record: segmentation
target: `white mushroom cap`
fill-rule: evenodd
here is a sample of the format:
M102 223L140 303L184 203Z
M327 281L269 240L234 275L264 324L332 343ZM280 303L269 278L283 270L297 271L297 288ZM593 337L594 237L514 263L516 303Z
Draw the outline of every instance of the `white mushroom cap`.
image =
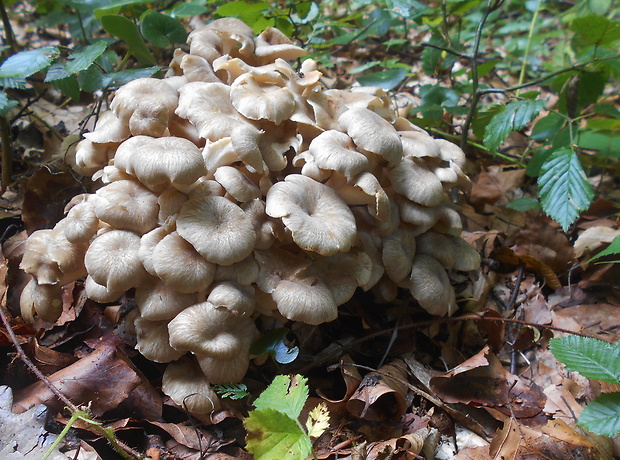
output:
M171 347L181 351L190 351L199 356L205 355L220 359L229 359L234 357L238 354L248 350L257 333L254 323L249 315L241 315L234 312L225 307L216 307L209 302L202 302L189 307L182 311L169 323L168 328Z
M356 176L369 168L368 158L364 155L356 150L353 142L347 134L332 130L324 132L312 140L309 147L309 151L318 167L324 169L333 170L349 178Z
M216 308L225 308L241 316L250 316L254 310L254 288L250 286L242 286L230 281L224 281L215 285L207 297L207 302L211 303Z
M115 143L96 144L88 139L84 139L77 144L73 153L69 152L65 158L65 161L70 164L74 170L80 174L87 175L91 175L98 170L104 167L114 155L119 144Z
M220 383L233 382L237 382L242 380L248 369L250 361L249 351L245 350L238 353L234 357L223 359L215 358L208 355L196 355L200 368L210 382L215 384Z
M174 188L169 188L160 194L157 201L159 205L158 222L161 225L170 225L176 218L183 204L188 198L188 196Z
M399 164L390 170L388 174L394 190L414 202L426 206L437 206L442 202L443 196L443 185L437 176L427 169L421 161L411 157L407 157Z
M115 158L115 166L126 173L136 176L141 183L149 187L156 187L160 185L169 183L185 185L191 184L207 172L200 149L193 143L186 139L175 137L152 138L147 136L136 136L127 140L118 148Z
M162 378L162 391L172 399L176 404L193 414L210 414L214 411L220 409L220 402L216 393L211 389L206 377L194 360L189 358L183 358L178 361L168 364Z
M411 271L413 258L416 253L416 241L414 233L409 229L401 228L383 240L382 257L386 272L390 279L397 283L403 280L409 276Z
M207 24L205 28L219 36L222 42L222 54L232 54L237 52L242 56L251 56L255 49L254 36L254 32L249 26L239 19L232 17L225 17Z
M270 216L276 218L282 218L282 222L292 233L293 240L304 250L317 252L322 255L332 255L339 251L349 251L356 235L355 219L349 208L336 194L332 189L308 177L296 174L291 174L286 177L284 181L276 183L268 192L266 203L266 213Z
M97 122L96 128L92 132L84 134L84 137L93 143L99 144L112 143L118 143L123 141L131 135L128 125L122 123L114 114L111 110L102 113Z
M151 260L155 273L170 289L185 293L197 292L207 289L213 280L216 266L208 262L195 250L193 246L175 232L167 235L155 246Z
M413 296L424 310L434 315L450 315L456 311L456 305L455 294L445 270L437 260L427 255L420 254L416 256L413 262L409 286Z
M228 194L234 198L238 202L245 203L261 197L261 192L257 186L237 168L229 166L220 166L215 172L214 176L216 181L222 185Z
M222 83L190 82L179 89L179 105L176 111L177 115L188 120L198 129L200 137L212 141L216 141L226 137L230 137L232 130L237 126L243 123L240 119L239 115L231 103L230 90L229 86Z
M237 78L230 87L230 100L237 111L246 117L253 120L267 119L277 125L290 118L295 108L295 99L293 94L286 86L280 87L284 83L278 73L275 80L260 82L256 75L250 73L246 73Z
M278 29L274 27L268 27L258 36L255 41L256 46L255 50L255 54L259 59L260 63L274 62L278 58L286 60L294 60L304 56L307 54L305 50L291 43L290 39L282 32Z
M200 81L205 82L220 82L208 60L200 56L188 54L184 56L181 60L180 66L183 71L184 76L186 77L188 82Z
M132 135L147 135L157 137L164 135L171 115L177 107L178 97L176 90L163 81L153 78L139 78L128 83L118 89L111 104L111 108L114 114L123 124L128 125Z
M66 224L64 227L64 234L67 240L72 243L83 243L87 242L94 236L98 229L100 220L96 217L94 204L95 200L95 196L87 194L83 194L75 197L71 200L65 208L67 215L65 218Z
M137 342L136 349L149 360L162 363L178 360L186 352L176 350L169 345L168 321L152 321L139 317L135 319L134 325L136 330Z
M163 320L170 320L186 308L198 302L198 295L195 293L184 293L173 290L158 278L152 277L141 283L136 289L135 299L139 309L141 317L152 321Z
M85 282L85 290L88 298L96 302L101 303L106 303L113 302L119 299L124 293L124 291L116 290L118 291L111 291L106 287L99 284L94 281L91 276L87 276Z
M223 197L215 196L193 198L185 202L177 219L177 231L179 235L190 243L209 262L222 265L229 265L240 261L249 256L253 249L256 238L252 222L240 207Z
M45 321L53 323L60 317L63 309L62 294L60 285L39 285L34 277L29 280L23 290L20 297L20 306L21 316L26 320L33 323L35 314Z
M140 284L147 274L138 257L138 252L140 245L140 236L132 232L123 230L111 230L95 238L86 253L84 260L88 273L96 283L104 286L111 291L125 291Z
M243 286L248 286L257 281L259 273L258 265L253 255L251 255L241 261L228 266L224 266L218 265L215 274L215 281L232 281Z
M353 140L356 146L364 151L371 152L384 158L389 164L394 165L398 164L401 160L403 152L403 148L399 135L390 123L372 111L364 108L352 108L345 112L338 118L338 122L341 126Z
M142 235L156 227L159 208L156 195L138 182L126 180L122 180L108 184L96 192L97 198L95 202L95 213L98 219L117 229L133 231Z
M290 320L303 322L307 324L316 325L335 320L338 315L338 306L330 289L321 281L313 277L307 278L297 278L285 279L279 282L271 294L277 306L279 312L286 318Z
M158 227L153 230L143 235L140 240L140 247L138 253L139 258L143 266L148 273L154 276L158 276L154 268L152 258L154 249L163 238L171 232L165 227Z

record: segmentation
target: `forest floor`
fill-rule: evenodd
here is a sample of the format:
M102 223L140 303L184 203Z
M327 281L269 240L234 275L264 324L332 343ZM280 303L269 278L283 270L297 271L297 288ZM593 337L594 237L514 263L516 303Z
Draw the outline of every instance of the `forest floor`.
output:
M34 439L62 429L72 416L47 384L51 382L73 403L88 406L89 415L113 430L127 452L140 452L154 459L247 458L243 421L256 398L276 374L300 374L307 377L310 390L306 411L323 402L330 412L329 428L313 443L317 459L416 459L420 458L489 459L512 458L579 459L612 458L620 453L620 441L592 435L575 424L584 404L603 393L619 389L569 372L550 354L549 338L575 333L613 343L620 339L620 264L587 262L619 234L620 196L607 176L590 178L599 197L566 234L541 211L518 212L504 206L515 198L532 194L536 183L519 168L473 150L468 153L468 173L474 186L462 207L464 238L480 252L483 261L479 270L451 275L459 300L459 310L448 319L425 314L404 292L391 304L377 305L370 293L359 292L341 309L338 320L317 327L300 324L290 325L301 353L293 363L282 365L258 356L243 382L251 395L241 400L222 398L224 409L205 417L191 417L161 392L163 366L146 360L134 350L132 338L123 321L133 304L129 297L116 304L99 305L85 297L83 282L72 283L64 288L64 311L57 323L25 323L19 316L19 292L27 278L18 268L20 250L29 232L51 227L62 217L64 206L72 197L93 187L70 172L59 157L60 141L50 133L49 127L64 135L79 133L82 121L92 112L93 100L67 105L51 94L28 105L34 116L22 118L14 127L15 181L0 198L3 263L0 267L0 290L3 314L16 337L0 326L0 383L13 389L0 391L0 427L12 424ZM68 458L109 460L119 457L93 425L78 419L60 445ZM43 382L26 367L25 356L48 378ZM41 403L48 407L48 424L31 409ZM515 132L510 139L517 150L523 140ZM40 458L45 449L33 449L29 458ZM6 442L0 429L0 453ZM347 81L346 73L331 77ZM16 351L15 340L25 353Z

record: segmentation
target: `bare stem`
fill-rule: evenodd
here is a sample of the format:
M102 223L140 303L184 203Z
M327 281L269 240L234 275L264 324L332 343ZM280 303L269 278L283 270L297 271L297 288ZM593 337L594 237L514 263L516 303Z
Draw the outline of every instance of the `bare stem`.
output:
M1 181L1 192L3 193L7 188L12 178L12 148L9 125L7 118L3 116L0 116L0 132L2 144L2 158L1 162L2 166Z
M4 4L4 0L0 0L0 16L2 17L2 21L5 32L5 39L10 48L11 53L16 53L18 50L17 44L11 24L7 13Z

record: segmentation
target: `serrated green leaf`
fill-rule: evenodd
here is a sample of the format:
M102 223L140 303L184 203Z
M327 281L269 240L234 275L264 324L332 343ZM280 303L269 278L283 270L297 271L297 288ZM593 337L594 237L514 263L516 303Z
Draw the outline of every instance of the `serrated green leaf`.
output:
M148 10L142 17L140 29L144 37L155 46L163 48L168 46L172 43L180 44L185 43L187 37L187 33L184 26L177 20L169 16L156 11Z
M505 105L497 103L491 103L491 104L478 110L475 115L472 121L471 127L474 134L478 139L483 139L485 131L488 124L495 115L505 109Z
M6 116L9 111L18 105L18 102L10 99L8 97L4 92L0 92L0 116Z
M532 129L530 136L531 139L543 141L550 139L561 129L564 124L565 120L563 117L556 113L551 113L546 116L539 119Z
M300 375L291 376L285 375L278 375L256 400L253 405L258 409L274 409L287 415L293 419L297 419L307 399L308 395L307 379Z
M588 263L598 259L604 257L611 255L616 255L620 254L620 236L616 236L612 241L607 248L600 252L589 260Z
M325 404L326 403L321 403L316 406L309 412L307 421L306 422L306 428L308 436L316 438L320 437L329 427L330 423L329 422L330 417L329 412Z
M220 397L225 398L229 398L235 400L241 399L250 395L250 394L246 385L241 383L223 383L221 384L212 384L211 389L217 393Z
M42 70L49 66L59 55L59 51L57 47L48 47L23 51L16 53L5 60L0 67L0 87L20 88L25 86L25 79L33 74Z
M456 107L458 104L460 96L455 90L437 85L425 85L420 88L421 103L417 109L425 117L434 120L440 120L445 109L451 107Z
M406 69L390 69L361 76L356 79L363 86L369 86L378 87L387 90L391 90L401 83L405 78L408 72Z
M558 222L565 232L578 216L580 212L589 208L594 196L592 188L588 182L578 157L572 149L565 147L552 153L542 166L540 175L538 179L539 194L544 212Z
M103 15L100 19L102 25L105 31L123 40L129 47L129 52L134 55L141 65L148 66L152 66L156 65L156 61L146 46L137 26L130 20L124 17L116 15Z
M603 16L594 15L576 18L570 25L570 29L574 31L579 42L590 45L600 45L612 42L616 40L620 39L620 22L610 20Z
M555 357L564 364L569 371L578 372L585 377L599 380L611 383L620 383L620 344L613 345L593 338L577 336L567 336L565 337L552 339L550 343L550 348Z
M295 459L303 460L312 453L312 446L310 438L300 427L297 422L286 415L273 409L266 408L264 409L251 411L244 422L247 431L246 446L247 450L253 454L256 460Z
M53 84L55 87L71 98L73 102L78 102L80 98L80 86L75 75L71 75L66 78L61 80L54 81Z
M46 74L45 82L50 82L68 78L70 76L85 70L106 50L107 46L106 41L99 41L86 47L79 51L70 54L67 58L67 62L65 63L58 62L51 65Z
M612 437L620 433L620 392L604 394L589 403L588 403L580 415L578 420L578 424L595 434Z
M503 110L495 115L491 120L485 130L484 143L490 150L497 150L501 144L512 131L519 130L524 127L536 117L545 106L547 102L540 100L533 101L531 100L521 100L508 103Z

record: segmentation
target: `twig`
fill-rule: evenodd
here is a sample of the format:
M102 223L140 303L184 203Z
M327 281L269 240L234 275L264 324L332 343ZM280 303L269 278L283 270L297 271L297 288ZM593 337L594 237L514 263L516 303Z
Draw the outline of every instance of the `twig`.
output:
M12 53L16 53L18 50L17 44L11 24L7 13L4 4L4 0L0 0L0 14L2 18L2 21L5 32L5 38L6 42L9 46Z
M2 158L1 162L2 166L1 181L1 191L3 194L12 178L12 141L11 143L9 124L7 118L3 116L0 116L0 124L2 147Z
M536 8L531 21L529 30L527 43L526 48L524 54L523 61L518 81L519 85L523 84L527 67L527 63L531 49L531 45L535 27L539 12L542 1L541 0L537 0ZM518 90L517 93L518 96Z
M72 412L72 421L74 416L85 421L90 425L109 442L120 455L127 459L144 458L141 454L116 438L111 430L104 428L100 423L85 417L86 412L81 409L73 403L51 382L47 378L28 357L19 343L18 339L9 323L4 307L0 305L0 317L13 345L17 351L19 357L29 370L50 389L55 396ZM2 303L4 303L6 292L2 296Z

